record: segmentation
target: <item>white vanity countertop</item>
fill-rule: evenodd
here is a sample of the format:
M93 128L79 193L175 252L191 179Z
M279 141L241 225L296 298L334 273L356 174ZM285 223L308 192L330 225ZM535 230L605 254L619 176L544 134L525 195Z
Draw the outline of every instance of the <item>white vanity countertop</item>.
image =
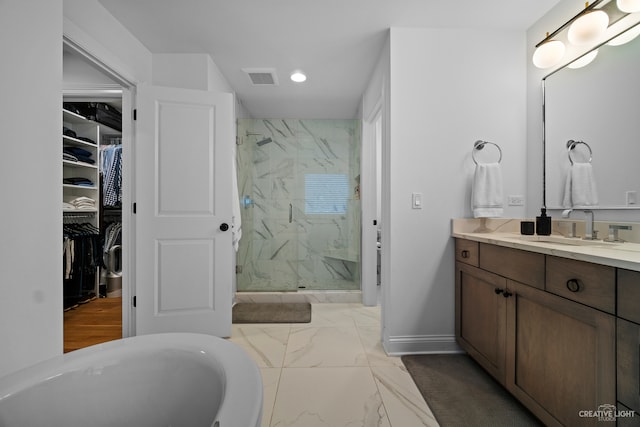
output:
M584 241L578 238L566 238L561 235L541 236L534 235L530 236L521 235L519 229L521 219L454 219L452 225L452 236L458 238L465 239L507 247L605 265L637 271L640 271L640 244L627 242L621 243L611 243L600 241Z

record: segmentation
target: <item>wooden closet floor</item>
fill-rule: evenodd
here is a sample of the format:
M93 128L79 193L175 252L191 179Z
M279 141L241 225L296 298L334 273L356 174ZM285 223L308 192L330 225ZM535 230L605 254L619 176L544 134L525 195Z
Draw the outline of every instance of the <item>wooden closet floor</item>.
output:
M122 338L122 297L115 298L100 298L81 305L76 308L64 312L64 353L82 348L109 341Z

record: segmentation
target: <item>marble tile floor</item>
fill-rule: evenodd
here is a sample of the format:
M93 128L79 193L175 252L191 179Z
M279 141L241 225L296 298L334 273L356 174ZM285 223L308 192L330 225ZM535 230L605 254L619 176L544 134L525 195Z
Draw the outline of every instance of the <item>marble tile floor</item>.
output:
M317 303L312 306L312 322L305 324L243 324L233 325L231 340L245 349L261 369L264 387L263 427L295 427L390 426L394 427L439 426L399 358L386 355L380 342L380 307L366 307L356 303Z

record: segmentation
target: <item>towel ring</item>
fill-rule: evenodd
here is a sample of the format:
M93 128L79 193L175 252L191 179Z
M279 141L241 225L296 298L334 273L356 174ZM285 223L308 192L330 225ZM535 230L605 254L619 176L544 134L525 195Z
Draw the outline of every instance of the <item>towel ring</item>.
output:
M498 163L500 163L502 159L502 151L499 145L496 144L492 142L487 141L477 140L474 144L474 149L472 152L472 158L475 164L478 165L478 162L475 156L476 151L474 150L482 150L486 144L490 144L495 146L499 152L499 156Z
M566 145L567 147L568 157L572 166L574 163L572 158L571 155L572 150L576 148L576 146L580 144L584 144L587 148L589 152L589 158L588 163L592 163L592 150L590 146L585 142L583 141L579 141L569 140Z

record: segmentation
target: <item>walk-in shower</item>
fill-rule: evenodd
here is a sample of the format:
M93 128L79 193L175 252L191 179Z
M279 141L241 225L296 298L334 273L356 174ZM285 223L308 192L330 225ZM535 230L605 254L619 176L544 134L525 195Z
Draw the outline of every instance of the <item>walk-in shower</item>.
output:
M360 290L360 209L359 190L360 158L360 122L355 120L310 120L240 119L238 123L238 178L239 192L242 203L242 235L237 256L237 291Z

